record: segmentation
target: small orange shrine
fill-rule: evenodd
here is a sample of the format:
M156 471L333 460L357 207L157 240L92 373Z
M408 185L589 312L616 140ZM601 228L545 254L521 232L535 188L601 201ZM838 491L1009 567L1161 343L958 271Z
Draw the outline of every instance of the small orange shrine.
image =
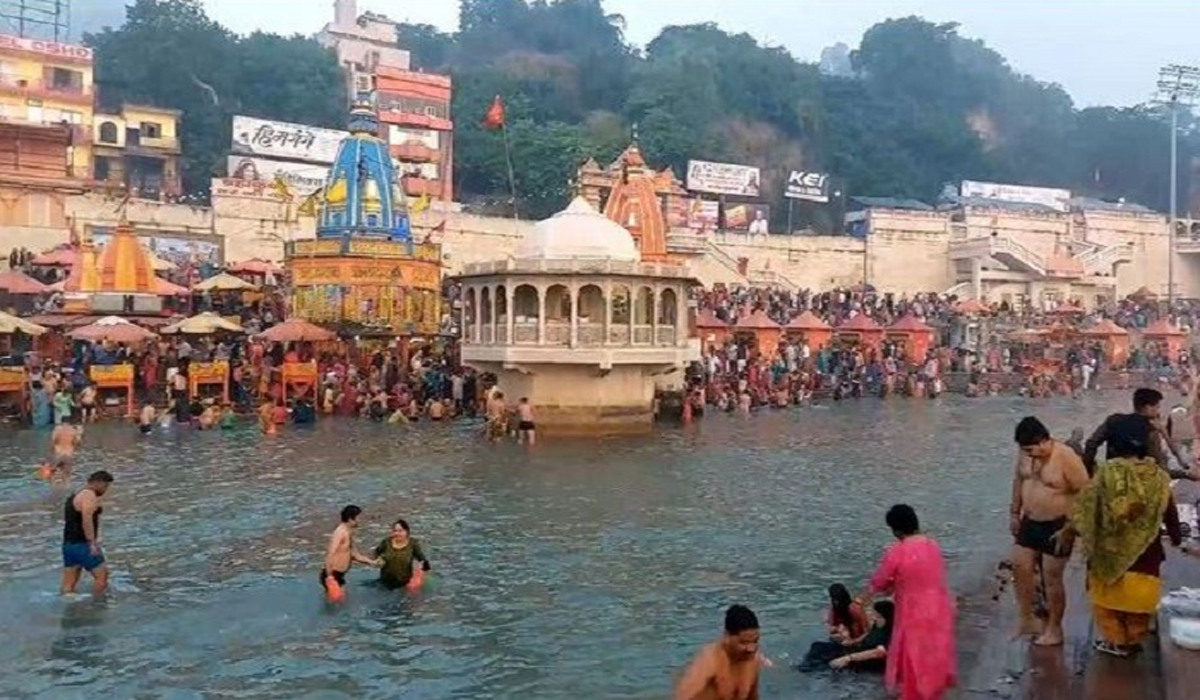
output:
M579 170L580 194L607 217L629 230L645 262L669 260L666 244L667 233L673 228L686 226L688 192L670 168L656 172L647 165L635 140L608 168L602 168L591 158Z
M733 328L735 335L752 337L760 355L764 357L770 358L776 355L783 329L781 325L769 317L766 312L760 309L745 317L740 318Z
M695 328L703 346L710 346L723 347L730 337L731 329L728 323L719 319L710 309L700 309L696 315Z
M27 408L28 384L27 370L23 367L0 367L0 397L7 400L17 399L23 416Z
M1142 333L1143 340L1157 343L1160 347L1165 348L1165 353L1173 364L1184 345L1186 333L1177 326L1165 319L1160 319L1150 324Z
M820 349L828 344L833 335L833 328L810 310L807 310L790 321L784 328L786 334L789 338L807 343L812 350Z
M213 362L194 362L188 365L188 383L189 399L206 398L214 394L220 398L220 404L229 404L229 378L230 370L228 361L215 361Z
M112 301L116 298L134 297L135 312L156 314L162 311L162 297L174 295L188 291L155 276L151 254L141 245L132 226L124 219L115 229L109 242L98 252L89 234L79 236L78 249L67 277L63 283L65 313L127 312L121 301Z
M130 364L104 366L96 365L91 366L89 372L89 378L95 386L102 399L105 392L118 391L124 395L126 410L125 416L133 416L135 413L134 366Z
M884 334L884 329L870 317L861 313L835 327L835 336L840 341L858 345L878 351L880 349Z
M1104 319L1095 325L1083 331L1084 335L1090 339L1101 343L1106 356L1112 365L1122 365L1128 360L1130 340L1128 331L1109 319Z
M925 360L927 352L933 341L934 329L910 314L908 314L894 323L886 329L886 337L901 344L904 349L904 356L908 361L921 362Z

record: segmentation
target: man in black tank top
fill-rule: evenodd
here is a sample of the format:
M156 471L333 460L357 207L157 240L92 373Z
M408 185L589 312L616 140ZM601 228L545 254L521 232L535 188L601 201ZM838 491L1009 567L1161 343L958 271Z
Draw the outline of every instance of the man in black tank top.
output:
M100 545L99 522L103 509L99 500L107 491L114 478L109 472L101 470L90 475L84 488L68 497L64 505L64 521L62 550L63 558L63 569L61 590L63 594L73 594L83 571L90 572L94 581L94 594L101 595L107 588L108 572Z

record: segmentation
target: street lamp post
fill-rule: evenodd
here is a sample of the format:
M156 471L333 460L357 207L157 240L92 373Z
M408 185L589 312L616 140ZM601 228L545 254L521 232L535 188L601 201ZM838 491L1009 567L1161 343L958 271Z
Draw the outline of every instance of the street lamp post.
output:
M1168 228L1168 281L1167 298L1169 307L1173 304L1175 297L1175 265L1177 234L1178 200L1178 116L1180 106L1190 106L1200 92L1200 68L1177 64L1172 64L1161 69L1159 74L1157 103L1166 106L1170 111L1170 182Z

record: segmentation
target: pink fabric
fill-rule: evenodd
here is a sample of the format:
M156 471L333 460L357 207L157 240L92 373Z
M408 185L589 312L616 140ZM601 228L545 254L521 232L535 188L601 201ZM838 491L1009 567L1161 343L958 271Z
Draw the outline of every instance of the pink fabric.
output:
M893 635L887 649L886 682L889 690L899 694L900 700L937 700L956 683L955 608L947 583L944 560L936 541L918 534L896 542L888 549L869 584L873 592L893 595L896 608Z

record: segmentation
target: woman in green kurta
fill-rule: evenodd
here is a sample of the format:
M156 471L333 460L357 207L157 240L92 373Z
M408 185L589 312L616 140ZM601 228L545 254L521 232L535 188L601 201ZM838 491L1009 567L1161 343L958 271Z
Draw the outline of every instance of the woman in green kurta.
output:
M380 581L386 588L395 589L407 586L412 579L416 570L415 563L420 562L421 571L430 571L430 564L418 541L410 537L410 527L404 519L399 519L393 524L390 536L382 541L374 550L375 556L381 560Z

